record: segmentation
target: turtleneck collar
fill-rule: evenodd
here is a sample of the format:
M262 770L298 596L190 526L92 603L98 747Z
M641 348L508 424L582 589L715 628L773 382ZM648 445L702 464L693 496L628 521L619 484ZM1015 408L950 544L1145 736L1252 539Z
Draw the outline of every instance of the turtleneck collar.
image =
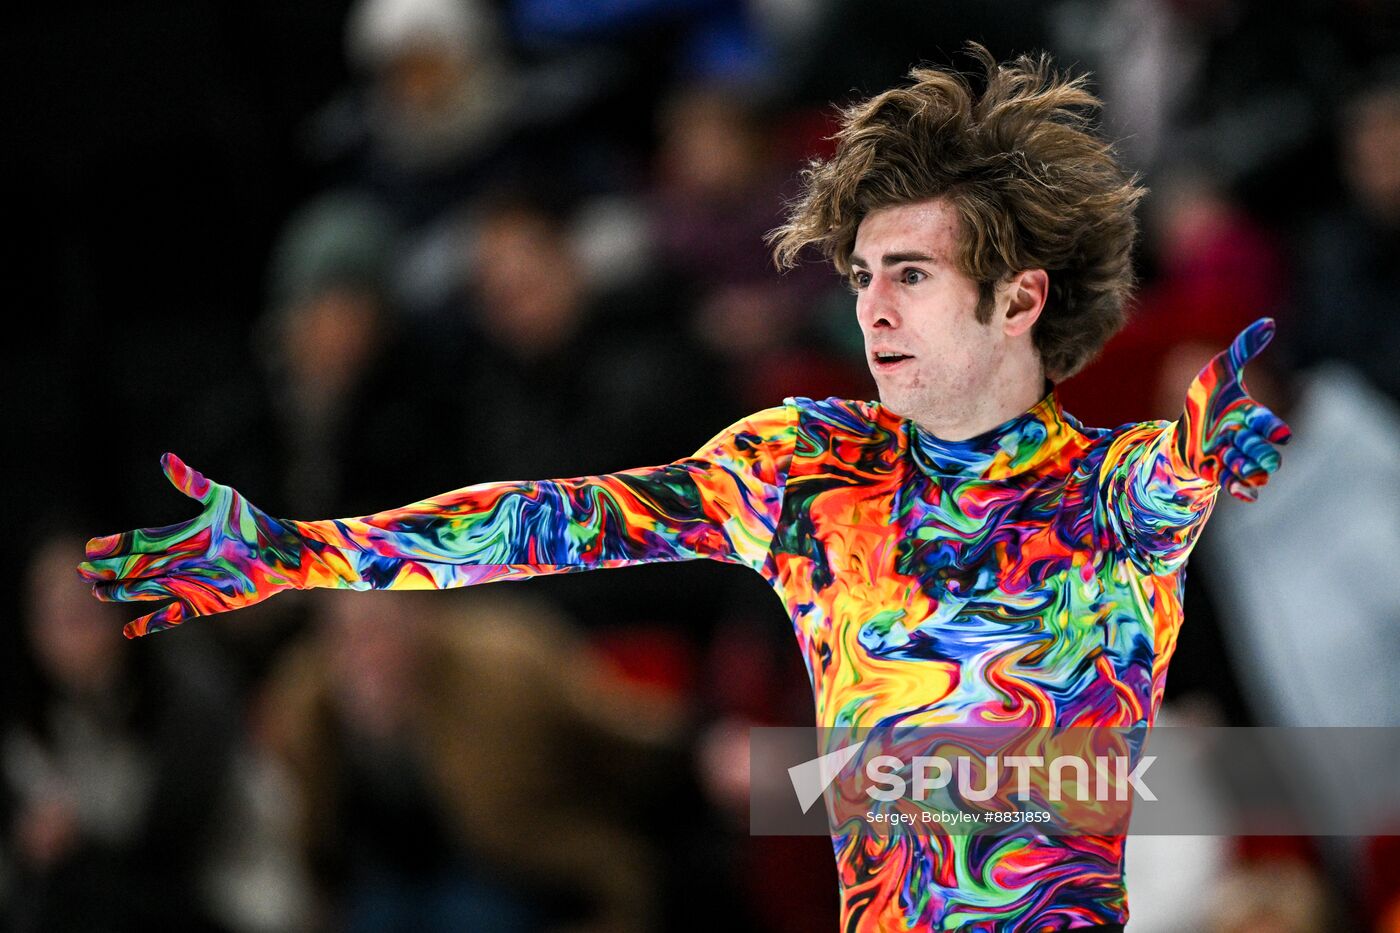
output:
M1076 431L1061 408L1052 383L1046 379L1045 393L1039 402L1023 413L986 432L964 440L952 441L939 438L910 419L903 419L911 453L922 470L935 477L958 477L970 479L999 480L1031 469L1051 457Z

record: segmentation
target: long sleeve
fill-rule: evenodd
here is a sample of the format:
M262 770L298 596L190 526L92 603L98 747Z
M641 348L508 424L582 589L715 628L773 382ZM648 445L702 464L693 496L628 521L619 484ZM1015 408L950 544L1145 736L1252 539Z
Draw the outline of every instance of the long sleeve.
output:
M1182 421L1140 423L1112 439L1100 467L1098 495L1095 505L1095 527L1123 547L1139 567L1150 574L1172 573L1185 562L1216 501L1220 485L1196 474L1182 453L1177 434L1182 428Z
M796 410L790 402L745 418L715 436L690 457L663 465L568 479L482 483L397 509L353 519L287 522L305 543L298 588L434 589L652 562L707 558L742 564L763 571L781 510L784 486L795 443Z

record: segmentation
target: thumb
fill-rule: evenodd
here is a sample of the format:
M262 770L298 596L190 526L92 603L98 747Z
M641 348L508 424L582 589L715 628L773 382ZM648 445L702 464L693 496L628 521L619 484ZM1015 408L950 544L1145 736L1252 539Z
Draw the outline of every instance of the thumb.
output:
M1228 375L1237 379L1246 364L1257 356L1272 341L1276 328L1276 321L1270 317L1264 317L1257 320L1244 329L1234 340L1226 352L1222 356L1222 363Z
M177 601L126 624L123 629L123 633L127 639L132 639L171 628L180 624L194 614L184 603Z
M169 481L182 493L203 503L207 503L211 497L214 484L197 471L189 467L175 454L168 452L161 457L162 469Z

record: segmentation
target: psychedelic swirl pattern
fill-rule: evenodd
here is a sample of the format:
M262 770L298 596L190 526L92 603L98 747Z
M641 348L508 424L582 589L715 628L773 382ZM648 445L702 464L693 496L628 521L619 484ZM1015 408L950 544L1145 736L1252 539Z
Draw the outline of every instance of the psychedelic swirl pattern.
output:
M191 522L92 539L80 572L103 600L176 601L127 625L129 637L162 630L191 617L246 606L288 588L442 588L650 562L707 558L745 565L763 575L787 607L812 682L818 725L855 727L950 724L1057 727L1151 725L1181 623L1181 569L1224 483L1246 499L1273 473L1288 428L1243 390L1241 367L1269 341L1273 322L1263 318L1208 364L1192 385L1182 420L1089 429L1061 409L1053 388L1031 409L979 437L944 442L874 402L796 398L737 422L687 458L656 467L561 480L485 483L363 518L322 521L277 520L168 455L162 461L173 484L205 506ZM1127 921L1123 837L1046 837L1029 828L1009 836L834 834L844 931L908 930L1047 931Z

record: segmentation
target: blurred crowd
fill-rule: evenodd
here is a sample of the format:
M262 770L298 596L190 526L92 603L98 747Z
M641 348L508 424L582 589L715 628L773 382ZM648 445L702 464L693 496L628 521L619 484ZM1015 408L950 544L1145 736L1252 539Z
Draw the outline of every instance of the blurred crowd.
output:
M1186 572L1186 621L1167 685L1166 723L1396 727L1400 718L1400 275L1400 21L1384 2L1137 0L925 4L904 0L360 0L250 18L317 37L281 59L286 96L171 88L238 172L180 165L207 225L164 256L93 235L81 219L119 216L140 236L140 191L105 195L99 147L53 147L16 188L69 176L75 212L33 228L36 317L52 317L48 341L6 351L19 431L35 442L8 484L10 617L0 744L0 915L12 930L814 931L836 923L836 885L828 840L748 836L746 727L810 724L810 690L781 608L757 576L705 564L650 567L435 594L301 593L134 643L118 636L132 609L95 603L73 573L86 536L187 518L193 507L160 482L155 459L168 448L276 516L319 518L367 514L480 481L585 475L677 460L737 418L795 395L874 398L848 292L818 260L779 276L764 247L805 160L825 153L836 104L875 92L976 37L1002 58L1039 47L1094 74L1107 132L1149 186L1134 320L1089 370L1058 387L1064 407L1090 425L1176 417L1195 370L1257 316L1278 318L1278 341L1247 373L1251 391L1293 425L1282 468L1256 505L1223 498ZM1400 930L1400 843L1381 825L1375 838L1132 839L1127 851L1135 932ZM209 38L177 53L188 78L222 57ZM193 21L242 37L241 12L196 8ZM100 23L64 26L78 47L96 46ZM180 36L183 8L140 17ZM181 127L161 124L162 150L180 152ZM1305 793L1335 793L1324 768Z

